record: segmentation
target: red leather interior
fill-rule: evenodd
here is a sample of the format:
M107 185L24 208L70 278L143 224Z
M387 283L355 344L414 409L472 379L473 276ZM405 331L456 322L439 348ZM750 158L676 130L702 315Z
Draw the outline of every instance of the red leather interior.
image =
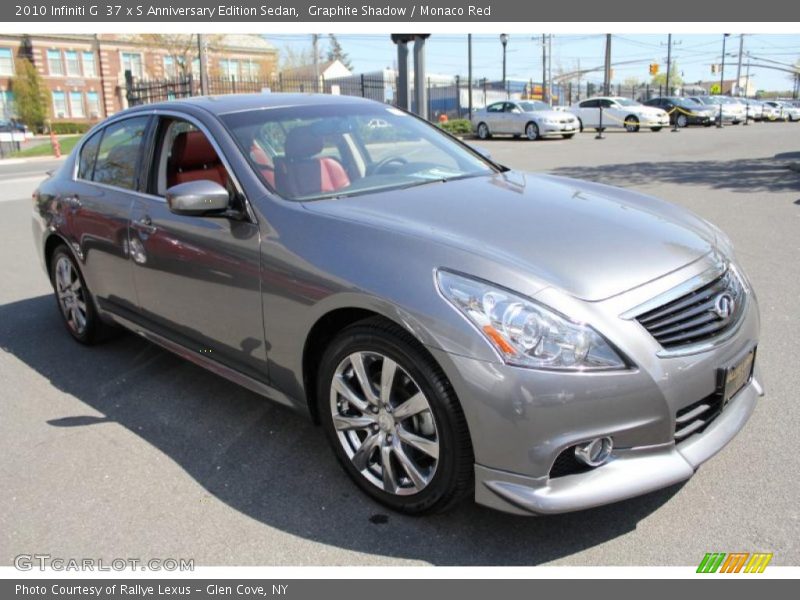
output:
M250 152L250 156L253 161L258 167L258 169L270 186L275 187L275 171L273 163L267 154L257 143L253 142Z
M176 136L173 143L167 171L167 185L171 186L190 181L203 180L214 181L227 188L228 178L226 170L213 147L205 135L200 131L182 132Z
M275 163L275 183L278 192L290 196L302 196L335 191L350 184L349 176L341 163L333 157L316 157L323 150L323 139L308 126L299 126L289 131L285 145L285 156L276 158Z

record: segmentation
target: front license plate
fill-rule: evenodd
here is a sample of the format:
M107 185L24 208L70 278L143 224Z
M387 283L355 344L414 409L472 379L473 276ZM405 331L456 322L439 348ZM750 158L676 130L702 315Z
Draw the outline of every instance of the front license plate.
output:
M724 369L720 369L720 379L723 402L723 408L750 380L753 373L756 350L754 347L742 358L732 365Z

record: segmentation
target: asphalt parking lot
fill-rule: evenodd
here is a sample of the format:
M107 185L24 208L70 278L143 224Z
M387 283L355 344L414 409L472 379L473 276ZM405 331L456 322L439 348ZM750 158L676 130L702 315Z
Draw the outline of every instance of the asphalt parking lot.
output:
M603 141L586 132L571 140L491 140L479 143L498 161L517 168L601 181L658 195L709 218L730 235L759 296L762 314L762 338L758 352L767 390L747 427L688 483L630 501L583 512L547 518L519 518L466 504L445 515L414 519L390 513L361 494L338 467L321 434L309 421L130 335L91 349L79 346L63 330L50 289L36 258L30 231L30 193L52 160L0 166L0 457L0 565L10 565L17 554L45 553L63 557L194 558L198 565L541 565L693 565L707 552L773 552L775 565L800 565L800 455L796 450L800 416L797 347L800 331L800 175L786 166L800 161L800 123L772 123L714 129L608 134Z

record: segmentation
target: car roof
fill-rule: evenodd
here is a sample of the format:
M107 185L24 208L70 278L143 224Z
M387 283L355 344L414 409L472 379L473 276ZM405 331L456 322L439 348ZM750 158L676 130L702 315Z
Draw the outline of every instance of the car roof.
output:
M343 96L327 94L295 93L256 93L254 94L236 94L212 96L199 96L144 105L134 107L125 112L136 112L162 109L166 110L192 106L204 109L216 115L223 115L228 113L269 108L288 108L304 106L340 104L341 105L368 105L383 104L376 101L354 96Z

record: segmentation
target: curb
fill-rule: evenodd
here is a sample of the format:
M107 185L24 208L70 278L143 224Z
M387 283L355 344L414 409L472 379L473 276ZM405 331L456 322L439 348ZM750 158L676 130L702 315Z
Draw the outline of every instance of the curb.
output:
M30 162L64 160L67 155L63 155L59 158L52 156L26 157L20 158L16 158L0 159L0 166L22 164Z

